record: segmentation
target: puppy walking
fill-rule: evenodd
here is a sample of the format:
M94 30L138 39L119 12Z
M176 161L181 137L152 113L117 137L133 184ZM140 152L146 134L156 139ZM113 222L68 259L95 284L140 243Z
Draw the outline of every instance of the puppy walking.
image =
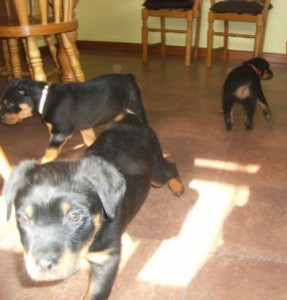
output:
M266 120L269 122L273 121L273 117L269 106L263 92L260 80L267 80L273 78L273 73L268 62L264 58L256 57L245 62L240 66L231 71L227 77L224 84L222 101L222 105L224 116L225 125L227 130L230 130L234 128L233 120L231 115L233 106L236 103L242 104L246 112L246 118L245 127L249 130L253 128L253 118L257 103L258 103Z
M120 260L120 254L121 236L127 225L138 211L144 202L152 185L159 187L167 184L173 195L179 196L185 191L179 176L176 165L166 160L163 156L159 142L155 133L134 115L128 114L120 121L113 124L110 128L103 132L92 146L86 150L86 155L76 160L57 161L37 166L33 161L24 161L16 168L4 186L4 196L8 204L8 216L10 215L12 205L15 204L17 223L24 251L26 268L31 278L38 281L63 279L73 274L78 270L80 258L85 256L91 267L91 276L90 287L85 299L104 300L109 297L117 272Z
M74 131L80 131L84 141L87 146L91 145L96 139L95 133L93 127L110 121L120 116L127 111L130 111L137 115L143 122L147 123L146 117L142 101L140 90L133 74L109 74L85 82L69 83L54 83L49 86L46 82L39 82L26 79L17 79L10 81L3 94L0 100L0 121L11 126L36 113L40 114L42 119L48 127L50 135L50 139L48 147L41 161L43 163L54 160L58 157L61 148Z

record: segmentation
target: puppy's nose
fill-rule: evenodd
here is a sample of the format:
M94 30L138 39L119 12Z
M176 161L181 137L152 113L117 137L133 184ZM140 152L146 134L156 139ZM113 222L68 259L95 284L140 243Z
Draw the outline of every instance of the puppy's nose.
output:
M43 271L51 271L57 264L57 260L52 258L41 258L37 260L36 263L41 269Z

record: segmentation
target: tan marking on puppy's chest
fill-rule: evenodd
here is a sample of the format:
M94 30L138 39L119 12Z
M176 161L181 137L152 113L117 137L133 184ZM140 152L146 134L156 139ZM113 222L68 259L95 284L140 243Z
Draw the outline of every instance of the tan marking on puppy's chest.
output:
M248 97L250 97L250 89L248 85L243 85L239 87L235 90L234 94L239 100L243 100L247 98Z
M89 262L94 263L100 265L102 265L111 257L113 250L111 247L110 249L106 249L101 251L91 252L87 253L86 258Z

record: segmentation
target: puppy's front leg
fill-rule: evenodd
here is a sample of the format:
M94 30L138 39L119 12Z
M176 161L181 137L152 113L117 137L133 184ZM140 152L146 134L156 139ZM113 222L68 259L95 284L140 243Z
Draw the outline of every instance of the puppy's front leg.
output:
M47 162L55 160L58 156L60 152L62 147L67 140L70 136L70 134L68 133L52 133L51 136L48 148L46 150L44 155L40 161L40 163L47 163Z
M91 269L89 289L87 294L85 295L84 300L105 300L109 298L117 273L120 260L120 254L118 251L114 252L113 250L105 250L105 251L90 253L86 256L90 264Z
M267 102L265 98L263 99L258 99L258 104L262 111L265 119L266 121L271 122L275 119L274 118L270 108L269 107Z
M267 122L272 122L274 119L270 108L263 92L262 88L260 87L258 94L257 102L263 113L265 120L269 121Z

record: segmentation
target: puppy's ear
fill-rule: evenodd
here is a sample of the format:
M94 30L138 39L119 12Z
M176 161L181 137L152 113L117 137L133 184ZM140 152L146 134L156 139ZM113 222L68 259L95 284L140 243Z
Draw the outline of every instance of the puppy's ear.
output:
M108 218L112 220L115 218L117 209L118 208L125 193L126 189L126 181L122 175L114 166L100 158L92 156L81 158L80 169L77 176L83 177L81 179L85 181L84 184L89 184L89 188L94 192L98 194L100 198L103 207Z
M31 169L35 166L35 162L31 160L25 160L13 169L10 175L6 181L4 183L3 194L6 201L7 207L7 220L9 220L14 202L16 198L18 192L20 188L24 187L27 183L26 175L27 171Z

